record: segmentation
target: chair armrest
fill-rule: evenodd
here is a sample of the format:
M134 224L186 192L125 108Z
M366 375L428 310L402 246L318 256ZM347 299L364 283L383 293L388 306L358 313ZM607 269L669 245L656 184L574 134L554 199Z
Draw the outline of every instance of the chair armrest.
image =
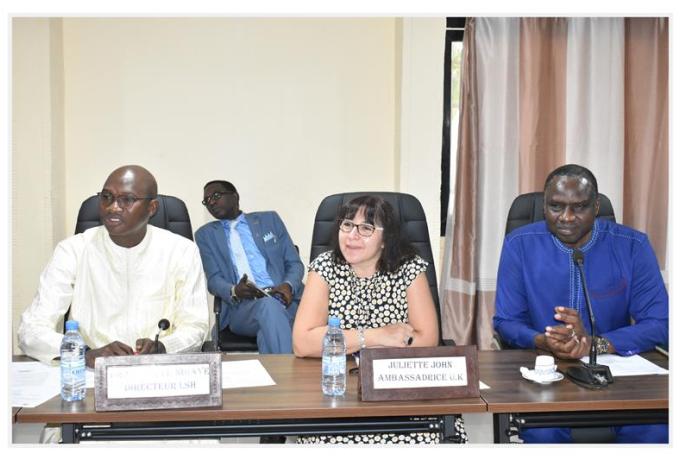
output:
M515 347L513 347L504 341L501 336L497 331L494 331L493 337L492 340L492 347L496 350L512 349Z

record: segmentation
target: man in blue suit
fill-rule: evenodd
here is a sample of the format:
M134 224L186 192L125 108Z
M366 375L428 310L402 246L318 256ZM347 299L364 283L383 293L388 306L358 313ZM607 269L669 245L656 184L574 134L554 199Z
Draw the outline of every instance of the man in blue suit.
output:
M240 335L257 337L259 353L292 354L292 325L303 290L304 267L283 223L277 213L272 211L265 212L243 213L239 208L239 196L235 187L228 181L216 180L207 183L204 187L203 203L213 217L219 220L203 225L195 234L208 284L208 291L222 299L220 331L229 326L232 332Z

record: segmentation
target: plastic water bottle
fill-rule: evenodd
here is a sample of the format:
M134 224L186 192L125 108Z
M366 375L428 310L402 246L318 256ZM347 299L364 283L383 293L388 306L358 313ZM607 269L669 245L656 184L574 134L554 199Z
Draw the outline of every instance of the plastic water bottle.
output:
M346 387L346 347L342 330L340 328L340 319L331 315L328 322L328 330L323 340L322 359L322 379L321 383L323 394L330 396L340 396L344 395Z
M78 321L70 320L65 323L66 333L62 340L60 351L61 383L61 396L64 401L78 401L84 399L86 392L85 353L85 344L78 331Z

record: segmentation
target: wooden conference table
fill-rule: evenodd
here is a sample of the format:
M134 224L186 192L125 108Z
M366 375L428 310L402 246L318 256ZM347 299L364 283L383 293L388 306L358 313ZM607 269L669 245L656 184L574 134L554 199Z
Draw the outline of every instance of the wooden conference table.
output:
M275 386L223 390L222 408L101 412L94 411L93 391L89 389L85 400L77 403L64 403L58 396L35 408L21 408L15 416L17 423L37 423L62 424L63 443L75 443L85 440L186 439L246 436L318 434L330 433L343 434L355 433L428 431L441 433L445 441L453 435L454 414L489 412L494 413L494 442L507 442L518 426L556 426L566 420L569 426L588 426L600 424L659 422L668 419L668 376L619 377L608 389L593 391L581 388L566 380L546 386L524 380L519 373L519 366L533 367L535 353L527 350L479 351L480 379L492 388L482 391L480 398L451 399L418 401L363 402L358 399L358 374L348 373L347 393L341 398L324 397L320 388L320 359L301 359L288 355L223 355L224 360L258 359L276 382ZM667 358L655 353L644 355L663 367L667 367Z
M89 389L85 400L78 403L64 403L58 396L35 408L22 408L17 416L17 422L62 424L62 439L67 443L89 440L214 438L236 436L288 435L333 433L408 432L419 431L440 432L446 437L453 434L454 413L486 412L486 405L481 398L472 398L422 401L360 402L358 394L358 374L348 374L346 395L338 398L325 397L320 390L320 359L300 359L290 355L223 355L223 360L258 359L276 382L276 386L232 389L223 389L223 406L216 409L184 409L106 412L95 412L93 390Z
M519 370L520 366L532 368L537 353L527 350L479 352L480 380L492 388L482 391L481 396L487 404L487 411L494 414L494 443L504 443L522 427L585 427L651 423L668 423L668 375L647 375L614 378L614 383L602 390L590 390L577 386L566 378L567 368L576 364L575 361L558 361L558 368L566 376L561 382L543 385L523 379ZM668 358L657 351L641 355L663 368L668 369Z

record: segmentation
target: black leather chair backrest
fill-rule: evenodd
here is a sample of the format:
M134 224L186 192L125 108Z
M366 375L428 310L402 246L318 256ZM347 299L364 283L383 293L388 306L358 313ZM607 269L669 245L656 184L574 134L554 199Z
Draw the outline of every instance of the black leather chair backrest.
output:
M159 203L158 209L155 215L149 221L150 224L160 228L166 229L172 232L185 237L193 241L193 234L190 219L186 205L182 200L173 196L161 195L159 194L157 198ZM97 194L86 199L82 204L78 214L75 233L80 233L90 228L101 225L99 214L99 200Z
M435 305L438 318L438 327L441 338L441 317L437 283L435 270L427 223L423 208L418 199L409 194L393 192L354 192L331 195L323 199L319 206L315 217L314 224L310 257L310 261L322 253L331 249L332 235L337 213L344 204L359 196L366 195L379 196L391 204L401 225L402 237L412 244L418 253L428 264L426 275Z
M525 225L539 221L544 220L543 205L543 192L532 192L517 196L511 206L508 214L505 233L506 235L515 229ZM616 221L612 205L608 197L601 193L599 194L600 202L600 209L597 217Z

